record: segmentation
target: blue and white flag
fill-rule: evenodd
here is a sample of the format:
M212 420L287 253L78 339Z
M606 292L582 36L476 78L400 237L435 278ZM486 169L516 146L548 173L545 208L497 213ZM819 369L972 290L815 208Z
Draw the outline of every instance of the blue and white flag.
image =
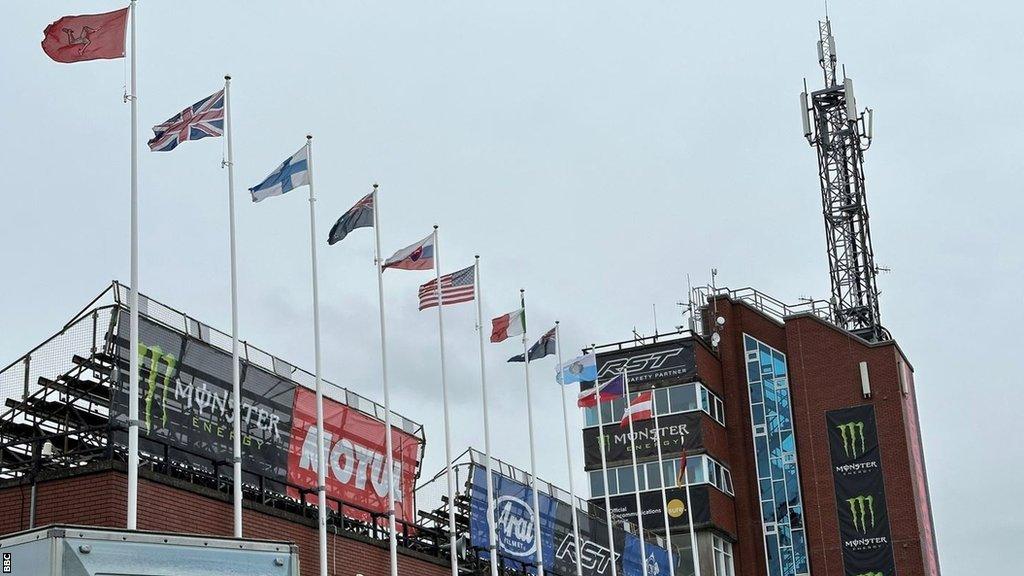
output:
M597 363L595 354L585 354L566 362L559 366L559 370L556 376L556 380L559 384L566 385L578 382L592 382L597 380Z
M632 534L626 533L623 553L622 572L623 576L641 576L645 573L649 576L666 576L670 575L669 558L667 550L648 541L644 543L646 558L642 558L640 540ZM646 564L646 572L642 565L642 564Z
M309 184L308 153L308 146L303 146L299 151L285 161L260 183L249 189L254 202L258 202L267 198L284 194L297 187Z

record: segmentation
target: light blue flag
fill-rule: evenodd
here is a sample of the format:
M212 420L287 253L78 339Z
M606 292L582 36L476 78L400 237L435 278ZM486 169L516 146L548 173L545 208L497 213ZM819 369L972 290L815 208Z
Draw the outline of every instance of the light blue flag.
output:
M585 354L564 363L560 366L556 376L556 380L559 384L566 385L578 382L594 382L597 378L597 370L596 355L592 354Z
M267 198L284 194L297 187L309 184L308 153L308 146L303 146L299 151L285 161L260 183L249 189L254 202L258 202Z

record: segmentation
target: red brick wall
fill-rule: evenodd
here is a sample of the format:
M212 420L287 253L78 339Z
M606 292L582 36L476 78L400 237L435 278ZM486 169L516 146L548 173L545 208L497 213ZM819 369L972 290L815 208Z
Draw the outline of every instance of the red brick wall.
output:
M41 482L38 489L36 526L61 523L116 527L124 527L126 515L127 479L123 472L109 470L87 475ZM232 511L230 502L142 478L140 482L138 527L145 530L230 536L232 532ZM313 518L305 523L247 507L243 512L244 535L248 538L291 541L298 544L302 576L314 576L319 572L317 534ZM387 543L369 543L328 532L328 573L332 576L389 576ZM29 487L23 490L17 487L0 489L0 535L28 528ZM400 553L399 567L402 574L421 576L448 576L451 568Z
M825 413L830 410L868 403L873 404L876 415L886 493L897 571L902 576L924 576L921 547L922 533L932 528L920 526L916 505L902 394L899 382L896 345L892 343L872 346L814 318L801 316L786 323L786 331L791 390L812 570L816 576L843 576L842 555L825 417ZM859 364L862 360L868 363L872 397L866 400L862 397Z

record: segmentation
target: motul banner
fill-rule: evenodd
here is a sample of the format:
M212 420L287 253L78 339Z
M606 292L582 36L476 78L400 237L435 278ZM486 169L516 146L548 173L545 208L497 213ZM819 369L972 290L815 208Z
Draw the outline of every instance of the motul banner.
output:
M231 355L201 339L189 336L142 316L139 328L139 377L140 451L213 474L217 464L230 463L233 453L233 409ZM242 458L245 481L255 483L259 475L266 489L297 495L296 487L316 490L316 460L315 393L284 376L275 374L243 360L241 367L241 408ZM388 510L384 422L325 397L325 445L327 456L327 496L375 512L384 513ZM419 462L420 438L393 428L396 479L396 516L412 521L415 510L413 488ZM129 313L121 311L114 340L119 376L113 389L110 419L123 427L114 435L117 444L127 445L129 369ZM346 515L365 520L366 515L348 507Z
M635 441L638 462L657 456L657 437L661 437L661 448L664 459L668 459L679 455L683 450L692 451L703 447L702 426L702 412L691 412L658 417L659 431L656 433L653 419L634 422L634 433L630 435L629 430L621 428L618 422L603 425L603 442L601 442L601 428L597 427L583 429L584 463L587 470L601 469L601 446L604 445L606 458L608 466L631 462L632 445Z
M386 462L385 426L379 421L363 413L329 399L324 398L324 449L327 454L326 481L327 496L376 512L385 512L388 508L388 485ZM315 489L317 482L317 449L316 404L314 392L301 387L296 389L292 417L291 444L288 457L288 480L290 484ZM396 519L410 521L415 521L414 487L419 455L419 439L400 430L392 428L394 464ZM349 515L360 516L356 511L350 511Z
M827 412L826 417L845 572L846 576L895 576L895 566L874 408L869 404Z

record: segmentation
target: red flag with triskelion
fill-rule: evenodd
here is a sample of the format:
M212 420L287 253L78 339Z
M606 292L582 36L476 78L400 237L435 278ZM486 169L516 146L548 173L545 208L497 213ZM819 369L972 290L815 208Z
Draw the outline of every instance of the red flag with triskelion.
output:
M54 61L67 63L99 59L110 59L123 58L125 54L125 32L129 8L119 10L102 14L88 15L66 16L45 27L43 40L41 44L43 51Z

